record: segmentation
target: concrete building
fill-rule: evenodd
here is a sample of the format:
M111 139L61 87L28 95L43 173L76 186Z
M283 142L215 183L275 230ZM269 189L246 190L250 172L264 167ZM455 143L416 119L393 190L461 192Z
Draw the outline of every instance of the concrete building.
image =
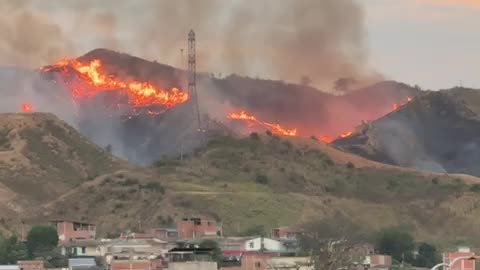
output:
M214 262L212 258L213 249L197 248L173 248L168 253L168 269L171 270L217 270L218 266L217 262Z
M69 241L65 241L59 243L61 254L65 256L75 257L88 256L94 256L92 257L102 256L101 249L102 242L97 240L71 240Z
M249 252L254 251L258 251L256 252L262 251L267 252L282 253L287 252L287 248L285 246L281 241L268 238L261 237L257 237L246 241L245 243L244 250Z
M222 225L217 223L215 220L202 217L192 217L190 218L184 218L177 222L177 228L178 236L183 239L208 238L215 238L222 235L223 233L222 229Z
M95 239L96 233L96 227L94 224L90 223L76 221L66 220L53 220L52 223L57 228L57 232L59 236L59 241L62 242L73 240L77 240L82 239L84 240L89 239Z
M313 270L314 268L313 263L310 257L272 257L268 263L268 269L275 270Z
M470 248L466 247L460 247L456 252L444 253L443 256L443 261L445 264L449 264L453 262L455 259L475 256L475 253L470 250ZM475 260L460 260L453 264L449 270L475 270Z
M150 229L148 233L151 237L165 241L174 241L179 239L179 234L177 230L178 229L166 228L156 228L154 229Z

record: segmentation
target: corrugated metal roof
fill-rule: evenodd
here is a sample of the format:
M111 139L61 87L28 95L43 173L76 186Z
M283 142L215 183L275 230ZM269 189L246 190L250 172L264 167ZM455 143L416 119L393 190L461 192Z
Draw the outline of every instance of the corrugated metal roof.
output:
M84 266L96 266L96 263L94 258L72 258L68 260L69 266L69 267Z
M0 270L20 270L20 267L17 265L0 265Z

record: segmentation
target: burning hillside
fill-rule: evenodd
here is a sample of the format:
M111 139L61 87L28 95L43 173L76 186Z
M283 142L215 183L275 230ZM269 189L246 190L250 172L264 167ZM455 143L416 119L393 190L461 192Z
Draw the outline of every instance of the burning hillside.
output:
M478 135L480 131L480 97L478 90L468 89L452 89L435 92L426 92L398 110L362 127L358 132L349 137L336 140L334 144L341 149L381 162L435 172L462 173L480 176L478 165L480 161L479 147L480 143Z
M172 67L103 49L98 49L78 58L65 60L38 70L41 80L32 82L33 93L18 96L17 105L28 102L28 106L23 106L21 111L53 112L76 127L85 135L99 145L104 146L111 145L115 154L139 163L149 163L164 155L177 155L198 146L200 142L197 131L196 118L190 105L192 99L186 91L186 72ZM362 121L370 121L389 113L397 107L407 103L409 99L417 94L417 90L396 82L384 82L340 96L330 95L311 87L267 80L254 79L233 75L223 78L217 78L209 74L197 74L197 89L202 121L205 128L212 130L212 123L222 123L222 131L225 126L241 134L269 131L277 135L306 137L315 136L328 144L336 138L350 136ZM47 82L44 87L36 87Z
M147 107L150 108L155 106L159 106L163 108L169 108L185 102L189 99L189 94L177 88L173 88L169 90L161 89L149 82L132 80L126 80L107 73L102 69L102 63L100 59L97 59L84 63L74 59L67 60L65 59L51 66L42 68L40 72L59 72L64 79L76 77L80 80L70 80L67 84L71 92L73 99L78 102L92 98L103 92L110 91L115 91L120 95L126 97L126 102L135 109ZM155 115L158 111L147 110Z

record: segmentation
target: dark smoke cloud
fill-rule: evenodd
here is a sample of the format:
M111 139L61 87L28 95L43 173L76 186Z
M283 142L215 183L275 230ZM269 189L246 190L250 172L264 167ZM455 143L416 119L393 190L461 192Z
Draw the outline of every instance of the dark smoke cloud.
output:
M198 38L198 57L200 69L224 74L232 73L280 79L297 82L303 76L309 76L317 86L331 86L332 81L340 77L372 78L373 74L367 67L367 52L365 45L364 12L359 3L352 0L207 0L144 0L64 1L60 0L40 1L29 1L5 0L0 2L2 14L0 21L0 64L43 65L65 56L76 56L97 47L105 47L178 66L180 65L180 48L186 48L186 34L190 28L195 28Z

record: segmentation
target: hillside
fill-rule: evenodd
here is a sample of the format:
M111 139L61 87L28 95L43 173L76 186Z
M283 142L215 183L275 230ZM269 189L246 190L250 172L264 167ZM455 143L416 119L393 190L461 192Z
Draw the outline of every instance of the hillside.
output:
M27 217L34 206L51 200L86 181L90 181L103 174L114 171L121 167L125 167L127 163L112 157L102 149L91 143L82 136L74 129L51 114L31 113L33 114L2 114L0 118L0 190L2 205L2 220L5 224L9 223L9 216L17 220Z
M407 225L422 239L451 243L460 240L471 241L472 236L480 236L477 216L480 212L480 200L476 193L478 179L465 180L460 177L420 173L375 163L353 155L343 153L313 139L288 139L270 135L252 136L245 138L237 138L221 136L213 138L203 147L190 156L184 156L182 161L176 158L164 158L156 163L154 167L143 169L134 168L117 171L84 183L70 190L63 195L43 205L32 222L37 222L53 217L66 217L98 222L101 235L116 229L139 229L171 225L172 220L188 215L204 214L222 220L226 235L245 235L250 231L268 230L276 226L300 224L304 221L341 214L370 231L391 225Z
M204 73L198 73L197 87L201 118L205 124L212 119L234 129L239 133L247 134L251 131L247 125L232 121L227 117L230 113L244 110L265 122L276 123L286 128L298 130L298 136L307 137L313 135L332 138L351 130L364 120L373 120L390 112L395 103L402 103L408 98L418 94L419 90L404 84L390 81L379 83L340 95L325 92L307 85L290 83L265 79L258 79L234 75L220 76ZM140 108L132 108L125 96L115 91L107 91L103 88L92 92L101 93L76 101L78 113L74 111L73 115L78 115L71 124L78 124L80 132L97 144L103 146L111 144L116 155L138 164L147 165L164 155L174 156L179 154L181 149L185 151L192 150L199 143L190 139L192 133L187 131L198 124L192 108L192 100L166 108L153 104ZM148 82L160 89L187 89L185 71L173 67L105 49L97 49L75 59L86 65L97 59L101 64L100 71L108 77L124 81L133 80L141 82ZM54 80L56 86L62 85L74 92L81 88L76 86L81 84L82 93L90 93L88 86L88 78L82 76L73 68L52 65L41 69L41 77L52 84L50 80ZM40 96L54 95L61 90L38 92ZM57 106L43 107L39 105L37 110L49 112ZM59 113L61 119L70 119ZM151 109L161 112L150 113ZM193 134L197 128L193 128Z
M424 170L438 172L460 173L480 176L480 170L478 166L480 160L480 155L478 150L480 129L480 91L472 89L457 88L435 92L426 92L398 110L362 127L352 136L335 141L334 144L341 149L381 162Z

